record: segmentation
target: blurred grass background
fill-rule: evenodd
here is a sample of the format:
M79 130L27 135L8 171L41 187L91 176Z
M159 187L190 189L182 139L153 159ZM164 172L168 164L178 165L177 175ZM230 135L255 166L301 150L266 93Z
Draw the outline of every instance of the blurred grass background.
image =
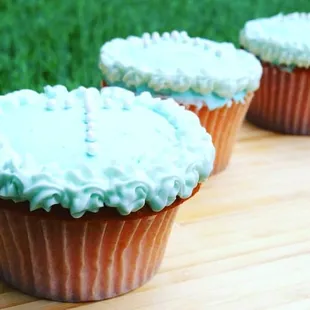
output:
M285 13L297 11L310 12L310 0L107 0L0 0L0 67L1 79L0 94L22 88L29 88L40 90L47 84L63 84L71 88L79 85L90 86L98 86L100 75L98 68L98 58L100 46L106 41L114 37L125 37L129 35L140 35L144 32L180 30L185 30L192 36L199 36L221 41L231 41L238 45L238 33L244 24L246 20L266 16L270 16L281 12Z

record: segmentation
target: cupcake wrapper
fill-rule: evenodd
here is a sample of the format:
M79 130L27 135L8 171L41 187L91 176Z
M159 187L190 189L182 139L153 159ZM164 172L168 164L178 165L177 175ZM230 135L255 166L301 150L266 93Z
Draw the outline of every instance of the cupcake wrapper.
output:
M127 220L120 216L119 220L112 219L91 221L79 219L49 219L47 213L42 216L32 216L37 212L15 212L18 207L0 208L0 272L1 278L11 285L28 294L53 300L75 302L101 300L123 294L140 286L151 278L159 267L163 257L171 227L180 203L169 207L158 213L152 212L148 215Z
M247 115L247 119L254 124L265 129L288 134L303 135L310 135L310 70L298 68L293 70L293 72L289 72L282 70L276 66L267 63L263 63L263 75L260 88L256 93Z
M195 113L199 118L202 126L204 126L208 133L212 136L212 140L216 150L216 155L212 175L216 174L224 170L227 166L231 157L233 147L237 138L237 134L241 126L253 96L252 94L248 94L245 99L245 104L233 102L230 107L226 106L213 110L209 110L205 104L202 108L199 108L195 105L186 105L187 109Z
M107 86L108 86L106 82L103 80L101 80L100 87L103 88Z

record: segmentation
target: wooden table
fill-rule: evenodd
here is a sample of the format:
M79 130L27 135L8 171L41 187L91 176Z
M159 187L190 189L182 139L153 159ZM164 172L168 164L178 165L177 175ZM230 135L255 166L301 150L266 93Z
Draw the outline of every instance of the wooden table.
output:
M196 196L182 207L173 230L163 264L157 276L145 286L124 296L102 302L85 304L68 304L39 300L19 293L0 283L0 309L21 310L56 310L76 308L80 310L209 310L259 310L263 309L284 310L310 310L310 137L295 137L279 135L258 129L246 123L239 137L230 167L224 172L211 178Z

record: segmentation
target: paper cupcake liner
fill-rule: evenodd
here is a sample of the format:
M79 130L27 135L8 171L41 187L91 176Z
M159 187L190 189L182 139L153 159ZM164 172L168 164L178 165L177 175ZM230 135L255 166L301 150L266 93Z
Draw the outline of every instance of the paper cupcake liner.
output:
M146 219L116 222L74 224L63 221L49 221L28 217L19 218L9 211L5 210L0 213L1 230L7 234L2 234L3 244L1 248L3 269L4 269L3 277L6 282L28 294L53 300L74 302L106 299L123 294L140 286L153 276L160 264L172 222L176 212L176 207L155 216L151 216Z
M26 204L15 204L9 201L1 201L0 214L0 273L2 280L23 292L37 297L60 301L73 302L102 300L120 295L139 287L150 279L158 269L163 258L168 238L178 207L184 200L178 199L174 204L157 213L146 207L134 214L125 217L118 214L108 217L104 213L118 212L111 208L102 209L98 214L89 214L79 219L73 219L68 215L68 211L59 207L56 213L48 213L42 210L30 212ZM199 185L194 192L198 191Z
M199 118L202 126L204 126L208 133L212 136L212 140L216 150L216 155L212 175L216 174L224 170L229 163L232 153L233 147L237 138L237 134L241 126L254 94L250 93L246 97L244 103L238 103L233 101L232 105L230 107L226 106L213 110L209 110L205 104L200 108L195 105L184 105L187 109L195 113Z
M263 74L260 88L256 93L247 115L247 119L254 124L265 129L288 134L301 135L310 135L310 69L295 68L291 73L270 64L263 62Z
M103 80L101 80L100 87L103 88L107 86L108 86L106 82Z

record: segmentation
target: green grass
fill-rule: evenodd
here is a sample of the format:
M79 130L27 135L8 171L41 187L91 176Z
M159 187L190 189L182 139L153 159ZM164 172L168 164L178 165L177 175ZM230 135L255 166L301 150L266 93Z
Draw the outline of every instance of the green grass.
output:
M130 35L140 35L144 32L180 30L186 30L191 36L200 36L222 41L230 41L237 43L239 30L246 20L264 16L269 16L279 12L310 11L310 0L304 0L131 0L5 0L0 0L0 67L1 79L0 94L22 88L29 88L40 90L47 84L64 84L71 88L79 85L92 86L98 86L100 75L97 64L100 46L106 41L114 37L124 37Z

